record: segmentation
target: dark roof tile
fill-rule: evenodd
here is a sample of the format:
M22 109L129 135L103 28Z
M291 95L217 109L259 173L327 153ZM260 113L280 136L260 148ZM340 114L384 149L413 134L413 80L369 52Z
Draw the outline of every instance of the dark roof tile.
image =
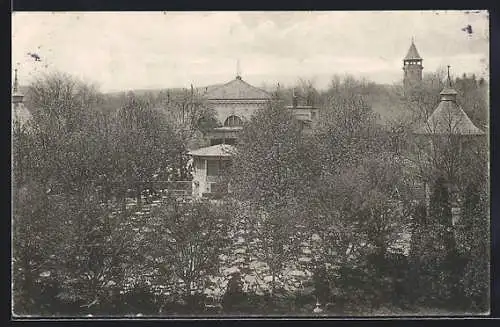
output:
M446 88L440 93L444 96L435 110L424 125L415 131L415 134L421 134L428 135L432 134L451 135L482 135L485 133L474 125L470 119L460 106L454 100L446 99L445 96L453 95L457 92L450 88Z
M419 54L413 41L404 60L422 60L422 59Z

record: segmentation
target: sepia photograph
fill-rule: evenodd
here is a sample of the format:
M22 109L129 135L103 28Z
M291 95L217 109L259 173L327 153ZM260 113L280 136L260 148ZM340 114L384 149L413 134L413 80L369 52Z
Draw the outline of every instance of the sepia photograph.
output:
M13 319L99 318L164 318L409 317L482 316L490 314L490 102L489 13L485 10L429 10L421 11L282 11L12 12L11 155L11 315Z

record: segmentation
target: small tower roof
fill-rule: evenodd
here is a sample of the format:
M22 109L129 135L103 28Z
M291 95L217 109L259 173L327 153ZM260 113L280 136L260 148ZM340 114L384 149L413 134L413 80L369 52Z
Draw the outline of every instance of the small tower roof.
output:
M413 40L407 54L404 59L405 60L422 60L422 59L419 54Z
M447 69L447 83L443 89L440 93L442 101L443 100L453 100L455 101L458 94L456 90L452 87L450 72L450 67L448 64Z
M458 104L456 100L458 92L452 87L449 71L450 66L448 66L448 83L440 93L441 99L436 109L428 119L425 125L415 131L416 134L433 135L484 135L484 132L474 125L463 109Z
M441 100L441 101L433 113L428 119L424 126L415 131L415 134L430 135L484 135L483 131L476 127L464 111L456 102L447 100Z

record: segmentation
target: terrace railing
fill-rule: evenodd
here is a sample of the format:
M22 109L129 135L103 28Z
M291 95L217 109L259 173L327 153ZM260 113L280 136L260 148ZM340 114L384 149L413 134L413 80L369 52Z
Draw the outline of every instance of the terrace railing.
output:
M153 192L163 191L167 191L174 194L185 195L192 195L192 181L139 181L130 184L140 186L143 191L149 190ZM62 185L56 184L55 183L50 185L47 189L47 194L54 195L63 194L64 192ZM111 182L106 185L112 190L116 190L122 188L123 184L122 182ZM102 190L103 188L98 181L94 183L96 191ZM130 189L129 192L134 192L134 189Z
M192 193L192 181L152 181L150 182L142 182L143 188L146 189L152 188L154 190L167 190L173 193L191 195Z

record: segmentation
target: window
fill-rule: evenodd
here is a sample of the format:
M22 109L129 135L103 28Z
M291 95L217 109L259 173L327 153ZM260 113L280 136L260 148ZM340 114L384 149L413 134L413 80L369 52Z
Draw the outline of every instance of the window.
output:
M207 163L207 176L219 176L219 161L215 160L208 160Z
M231 127L236 126L241 126L243 125L243 121L237 116L233 115L231 116L230 116L225 120L224 125L225 126Z
M228 160L208 160L207 163L207 176L220 176L226 173L230 167L232 163Z
M224 140L219 138L217 139L212 139L210 142L210 144L211 146L221 144L225 142L223 142Z

